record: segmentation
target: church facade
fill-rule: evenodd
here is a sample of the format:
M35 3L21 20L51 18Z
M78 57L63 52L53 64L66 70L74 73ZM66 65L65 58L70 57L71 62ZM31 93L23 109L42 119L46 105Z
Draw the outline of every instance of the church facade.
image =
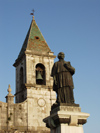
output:
M51 76L51 70L54 63L55 56L53 54L45 40L37 25L33 15L33 18L28 32L25 39L18 57L13 65L15 67L16 71L16 91L15 95L12 95L10 85L9 86L8 90L8 94L6 97L6 103L0 101L0 133L2 133L6 131L13 132L23 132L46 133L50 133L50 129L46 128L44 121L43 123L43 119L49 115L51 109L51 105L55 102L56 98L56 94L55 93L52 89L53 84L53 80ZM14 96L15 98L15 104L14 101Z

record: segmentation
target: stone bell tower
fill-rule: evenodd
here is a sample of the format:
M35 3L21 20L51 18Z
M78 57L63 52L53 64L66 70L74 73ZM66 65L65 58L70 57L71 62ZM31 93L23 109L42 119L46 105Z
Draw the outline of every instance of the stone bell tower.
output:
M30 131L39 131L40 129L45 131L45 125L42 121L43 118L48 115L52 104L55 102L56 96L55 92L52 89L53 84L53 80L51 76L51 70L54 63L54 59L55 57L46 42L35 21L34 16L33 17L29 30L27 34L24 42L20 52L14 64L14 66L16 69L16 88L15 99L16 103L21 103L25 101L29 102L28 103L28 108L27 106L28 114L28 124L30 128Z

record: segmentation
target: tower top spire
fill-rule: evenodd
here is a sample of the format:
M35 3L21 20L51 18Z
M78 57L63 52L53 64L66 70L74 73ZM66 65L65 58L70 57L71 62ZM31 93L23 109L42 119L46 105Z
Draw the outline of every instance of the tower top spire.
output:
M31 51L29 52L40 54L40 53L43 54L41 53L45 54L43 53L49 54L50 51L51 53L51 51L48 45L43 36L36 23L34 19L34 17L33 15L33 20L32 21L29 29L24 42L22 46L21 50L18 56L18 59L22 57L25 53L25 51Z

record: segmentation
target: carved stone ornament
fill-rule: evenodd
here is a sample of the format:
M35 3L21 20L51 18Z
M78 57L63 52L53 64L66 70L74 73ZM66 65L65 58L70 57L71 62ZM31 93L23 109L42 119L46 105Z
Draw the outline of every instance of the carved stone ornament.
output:
M43 98L39 98L41 99L38 99L38 104L40 107L44 107L46 103L46 102Z

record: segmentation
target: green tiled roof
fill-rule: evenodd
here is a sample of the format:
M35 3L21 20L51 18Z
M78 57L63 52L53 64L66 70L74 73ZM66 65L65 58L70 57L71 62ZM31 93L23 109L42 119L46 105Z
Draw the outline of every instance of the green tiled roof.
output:
M38 53L42 52L46 52L47 53L51 51L43 36L38 27L34 19L34 16L33 19L31 23L30 27L25 40L24 42L21 50L18 57L19 58L23 55L26 50L27 49L33 51L40 52Z

